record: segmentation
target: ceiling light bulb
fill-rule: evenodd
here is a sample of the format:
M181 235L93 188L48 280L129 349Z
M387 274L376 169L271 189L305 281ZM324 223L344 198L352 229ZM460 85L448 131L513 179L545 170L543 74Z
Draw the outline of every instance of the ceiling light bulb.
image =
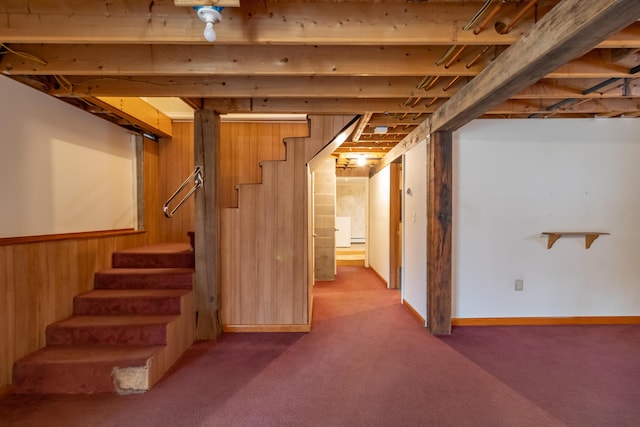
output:
M214 27L214 23L220 23L222 18L220 12L224 8L220 7L203 6L201 7L196 7L198 17L205 23L205 27L203 35L206 40L210 42L214 42L217 37Z
M360 166L365 166L367 162L365 156L362 155L357 158L357 165Z
M206 22L205 28L203 34L205 39L210 42L214 42L216 39L216 33L214 27L213 22Z

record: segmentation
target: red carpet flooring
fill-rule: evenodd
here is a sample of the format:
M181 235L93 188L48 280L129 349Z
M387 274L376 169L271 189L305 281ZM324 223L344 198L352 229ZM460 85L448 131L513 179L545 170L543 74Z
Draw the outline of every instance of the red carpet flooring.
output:
M533 328L456 328L450 338L433 338L399 302L399 292L387 290L373 273L360 267L341 267L336 281L318 283L315 293L313 332L306 334L226 334L216 343L196 343L173 371L147 394L123 396L107 395L81 396L13 396L0 403L0 425L5 426L562 426L640 426L640 326Z

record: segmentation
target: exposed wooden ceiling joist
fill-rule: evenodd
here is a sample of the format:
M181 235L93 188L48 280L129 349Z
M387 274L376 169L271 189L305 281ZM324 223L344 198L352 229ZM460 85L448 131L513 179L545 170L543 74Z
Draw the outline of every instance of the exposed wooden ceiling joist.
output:
M220 112L355 114L370 112L358 143L344 145L351 155L357 150L386 152L441 108L451 108L456 99L480 96L485 84L469 88L484 71L506 62L503 71L510 75L514 65L535 60L536 48L556 43L558 51L572 47L562 40L549 38L562 27L577 29L594 3L606 4L612 1L574 2L575 8L565 13L564 21L533 34L532 47L521 47L510 57L503 58L504 52L546 16L561 0L518 0L494 1L487 13L470 23L486 0L389 0L370 2L359 0L242 0L238 6L224 9L222 22L216 25L218 40L212 45L202 38L203 25L191 5L218 0L93 1L81 0L7 0L0 2L0 72L44 92L90 110L96 97L170 96L183 98L194 108L213 108ZM637 117L640 110L640 74L631 73L640 63L640 22L631 22L602 41L592 41L595 48L574 59L570 58L544 73L536 83L529 82L503 100L495 103L481 117L498 118L576 117ZM108 115L130 123L124 112L114 109ZM389 126L387 134L374 134L374 126ZM510 21L516 24L505 34L500 33ZM581 34L591 39L591 30ZM594 25L593 34L602 30ZM526 80L521 73L514 78Z
M511 44L521 35L521 28L527 28L533 21L534 15L527 16L513 32L503 35L488 31L476 35L461 29L477 11L478 2L379 2L363 4L358 2L334 2L330 3L243 1L240 8L226 9L223 13L223 20L219 25L217 44L251 45L264 43L294 45L376 45L402 44L407 45L449 45L453 39L459 44L481 45ZM0 4L0 16L4 15L11 31L0 31L0 39L7 43L35 42L44 38L61 43L82 43L90 40L96 43L132 42L139 43L206 43L202 38L202 25L192 9L184 7L177 7L170 1L138 2L115 0L107 2L90 2L79 0L69 0L64 2L8 0ZM504 15L515 14L519 5L514 3L505 8ZM540 1L541 13L553 5L556 1ZM113 31L117 24L118 31Z
M245 76L205 77L176 77L138 76L134 77L116 76L65 76L69 86L63 86L53 80L46 90L52 96L121 96L134 93L144 97L165 97L169 96L190 97L199 97L250 98L255 97L312 98L391 98L420 97L426 100L436 97L440 99L452 97L467 81L462 81L445 91L446 80L428 90L416 89L416 82L420 77L301 77L293 79L289 77L249 77ZM603 82L603 78L595 79L566 78L562 79L544 79L513 95L511 99L559 99L572 97L585 98L592 97L607 98L636 97L640 96L640 82L636 76L627 80L619 80L586 95L581 92Z
M578 0L563 0L537 23L527 34L509 48L496 60L438 109L431 117L431 130L456 130L468 122L480 116L492 108L572 59L585 53L602 40L619 31L640 18L640 3L636 0L601 0L597 2L586 2Z
M441 100L428 107L421 103L413 107L409 105L403 105L404 99L372 99L320 98L311 100L296 98L242 99L225 99L207 98L206 105L223 113L294 113L302 111L319 114L358 114L364 108L370 108L376 111L390 111L409 115L420 114L432 114L447 101ZM534 100L527 99L523 100L508 100L486 112L488 114L501 115L542 113L547 112L549 107L561 101L560 99L542 99ZM640 99L602 99L590 98L588 103L580 104L574 111L596 114L611 108L617 111L631 111L640 106ZM422 120L418 119L417 123L425 120L423 115ZM403 119L399 118L401 124Z
M12 44L11 49L18 53L7 52L1 64L0 70L10 75L129 76L195 76L205 78L235 76L291 76L362 77L471 76L476 76L499 56L486 54L481 61L468 69L463 61L446 68L434 65L446 49L414 46L340 46L279 46L169 45L78 45L48 44L44 45ZM599 50L595 50L556 66L542 76L549 78L589 78L628 77L630 65L607 62L607 58ZM517 57L523 57L524 50L517 48L511 54Z

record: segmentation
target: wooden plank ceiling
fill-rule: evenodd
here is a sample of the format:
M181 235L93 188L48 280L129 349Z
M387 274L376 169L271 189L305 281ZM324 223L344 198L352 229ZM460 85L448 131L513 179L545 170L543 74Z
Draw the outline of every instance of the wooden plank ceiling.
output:
M204 24L190 5L213 3L205 0L141 0L4 0L0 4L0 70L8 76L126 126L141 127L116 108L111 109L97 97L181 97L194 106L210 105L220 112L263 113L362 114L362 120L356 132L336 152L341 167L355 167L355 159L363 152L371 165L456 94L558 4L560 0L321 1L223 0L227 7L222 12L222 22L215 25L217 40L212 44L203 39ZM515 118L640 117L640 22L635 22L585 53L545 75L506 101L492 107L483 117L501 119Z

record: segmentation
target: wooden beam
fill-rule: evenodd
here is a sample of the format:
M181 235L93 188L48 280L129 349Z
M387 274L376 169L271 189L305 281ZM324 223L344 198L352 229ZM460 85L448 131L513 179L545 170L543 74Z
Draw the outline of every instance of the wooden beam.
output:
M447 68L434 65L442 53L430 46L340 46L340 57L335 56L335 46L227 46L218 44L200 45L133 45L111 44L101 45L21 44L10 46L12 50L33 56L37 60L23 54L7 53L1 56L0 68L6 75L47 75L88 76L92 79L102 76L115 76L145 81L145 76L165 76L171 83L171 78L198 77L203 84L210 85L215 89L226 86L226 80L241 75L253 78L253 85L258 77L372 77L410 77L415 79L413 90L424 74L454 78L462 75L464 81L476 76L500 56L488 56L468 69L464 63L458 63ZM628 68L608 62L605 57L595 50L547 72L546 78L590 78L633 77Z
M449 335L451 331L452 245L452 132L439 131L431 134L431 141L428 147L428 161L427 176L428 180L427 223L427 327L434 335Z
M12 50L25 53L40 60L34 60L28 56L11 53L4 54L0 65L3 72L10 75L84 75L95 76L184 75L212 77L244 75L254 76L419 76L425 73L437 73L449 76L472 76L477 74L491 61L490 56L467 70L464 64L447 69L433 65L445 49L426 46L340 46L340 55L336 56L336 47L308 45L301 46L271 45L267 46L251 45L234 46L215 43L205 45L193 44L189 45L159 44L154 45L134 44L10 44Z
M380 113L384 112L413 114L420 113L434 113L446 100L439 101L430 107L419 104L414 107L401 105L403 100L399 99L323 99L303 100L291 98L280 98L278 99L240 99L222 100L208 99L204 102L210 105L215 105L215 110L222 113L239 112L268 113L298 113L303 112L311 114L359 114L365 109ZM583 113L594 114L612 109L620 111L633 111L640 108L638 99L593 99L588 102L573 106L568 106L565 110L571 113ZM548 112L547 108L560 100L510 100L496 106L486 113L504 115L525 114L525 115ZM557 113L563 111L558 109Z
M432 115L432 130L455 130L522 90L572 59L585 53L599 42L636 21L640 16L640 3L636 0L604 0L596 2L587 2L576 0L563 0L537 23L528 33L502 53L498 60L491 64L470 83L465 86L444 105Z
M145 81L140 76L199 76L215 88L227 85L223 79L240 75L258 77L270 76L329 77L415 77L414 89L424 75L451 77L475 77L492 63L499 63L494 55L488 55L468 69L463 61L447 68L434 65L444 51L445 47L415 46L340 46L340 56L335 55L335 46L284 46L280 45L258 46L231 46L216 44L203 45L82 44L24 44L10 45L11 49L24 54L7 53L1 56L0 70L8 75L54 75L99 77L104 76L124 76ZM539 77L556 78L593 78L632 77L628 67L608 62L606 57L595 50L577 58L566 65L554 65ZM521 52L516 52L519 59Z
M411 148L417 144L430 137L429 134L429 126L430 128L429 120L425 120L420 124L416 126L412 132L403 139L380 160L370 171L370 176L372 176L379 172L392 162Z
M265 44L280 43L292 45L301 44L323 45L350 44L432 44L449 45L452 38L462 44L509 44L518 39L518 31L503 36L489 30L475 36L472 31L463 31L461 23L469 21L478 8L476 4L386 3L372 3L363 8L361 4L344 2L305 3L303 8L296 2L247 2L240 8L225 9L222 14L222 22L216 26L218 37L217 44ZM6 0L0 4L0 16L7 25L0 25L0 39L4 42L39 42L54 40L64 43L83 43L89 40L99 43L119 42L166 43L207 43L202 36L203 25L194 11L186 7L177 7L171 2L156 2L152 3L117 0L99 3L76 0L58 2ZM522 29L533 24L533 16L520 23Z
M420 76L390 77L301 76L293 77L267 76L226 76L222 77L210 76L83 76L66 76L70 85L66 87L52 84L42 89L53 96L75 97L98 96L129 96L133 94L145 97L158 97L173 96L199 98L203 97L242 98L264 97L273 98L285 97L302 98L411 98L420 96L427 101L435 97L442 99L451 98L459 89L458 85L444 92L442 85L437 85L426 91L415 88ZM626 93L621 80L593 93L582 95L583 90L594 86L602 82L605 78L568 78L544 79L512 96L512 99L542 99L547 98L558 99L574 97L606 97L610 98L640 96L640 83L637 79L629 82Z
M194 121L194 163L196 167L200 166L203 171L203 187L195 193L195 251L196 265L195 280L196 302L197 309L196 338L202 340L210 340L215 339L222 333L221 306L221 294L220 211L218 197L218 180L220 161L220 117L211 110L196 110Z
M368 112L363 115L360 118L356 128L354 132L352 140L355 142L358 142L362 134L367 126L370 119L373 113L369 112Z
M232 7L240 7L240 0L174 0L174 4L177 6L185 6L189 7L200 6L209 6Z
M596 114L605 113L609 111L634 111L640 109L640 101L638 98L624 99L608 99L589 98L585 99L577 99L576 102L568 102L559 106L554 108L553 106L565 101L564 99L516 100L508 100L492 108L487 114L513 115L514 114L534 114L547 115L551 113L560 114L564 113L569 114Z
M354 148L361 148L384 149L389 149L394 147L396 143L395 141L390 141L375 143L377 142L365 142L361 141L357 142L349 141L345 141L341 146L341 148L351 149Z
M401 211L400 207L401 201L400 193L401 183L401 177L400 179L401 170L398 163L390 163L389 206L389 274L388 289L399 289L399 261L401 256L399 232L400 234L401 221L400 217Z
M360 114L363 109L369 109L378 113L386 112L407 114L406 123L415 126L416 120L412 120L411 116L419 113L428 114L435 112L446 100L443 100L429 107L420 104L415 107L403 106L400 99L315 99L311 100L294 98L264 99L245 99L241 98L225 99L208 98L203 101L206 107L220 113L298 113L303 112L311 114ZM588 102L580 102L576 104L567 104L552 110L547 109L563 99L508 100L492 108L486 115L498 115L507 117L511 116L548 115L552 112L556 114L603 114L609 111L635 111L640 109L640 100L636 98L626 99L587 99ZM385 137L375 140L368 140L361 138L361 142L374 143L386 143Z
M115 111L117 115L122 117L146 131L164 137L172 137L172 122L170 118L160 111L138 98L126 97L97 97L92 100L93 103L109 111Z
M383 2L369 3L365 9L360 3L334 2L306 3L303 8L295 2L257 2L243 2L241 8L228 8L223 13L223 21L217 25L218 39L215 43L234 44L295 44L330 45L345 44L360 45L369 44L376 45L403 44L448 46L453 41L460 45L508 45L514 43L522 33L532 26L536 17L529 13L510 33L502 35L494 31L482 31L479 35L461 29L474 15L478 8L477 2ZM175 6L173 2L137 2L126 0L111 0L107 2L91 2L80 0L57 1L37 0L6 0L0 3L0 40L6 43L39 43L43 42L84 43L91 41L97 43L207 43L202 36L203 25L191 8ZM638 47L639 23L601 43L600 47L615 48ZM538 18L553 6L557 0L539 1L537 11ZM510 2L503 10L506 16L519 8L517 2Z
M301 76L295 77L269 76L160 76L141 75L133 77L129 76L67 76L70 87L57 87L52 85L48 90L49 94L55 96L122 96L133 93L143 96L217 97L229 98L238 97L248 98L257 97L291 97L300 98L319 97L382 98L386 97L397 98L408 96L425 96L422 91L415 88L420 76L390 77L340 76ZM428 94L441 97L449 95L440 89L435 89Z

